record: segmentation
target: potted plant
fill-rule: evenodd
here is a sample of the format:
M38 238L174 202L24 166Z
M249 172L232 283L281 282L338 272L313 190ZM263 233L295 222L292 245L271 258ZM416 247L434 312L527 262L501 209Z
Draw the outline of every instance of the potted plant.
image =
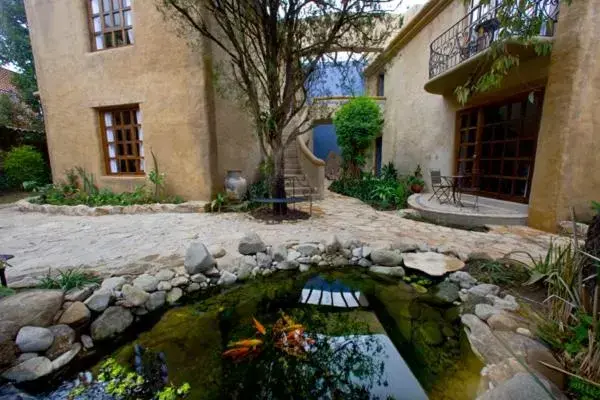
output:
M413 174L414 175L409 176L408 181L408 185L413 193L419 193L423 191L425 184L425 183L422 176L422 170L420 164L418 164Z
M419 177L413 175L408 178L408 184L410 188L410 190L414 193L421 193L423 190L425 183L423 179Z

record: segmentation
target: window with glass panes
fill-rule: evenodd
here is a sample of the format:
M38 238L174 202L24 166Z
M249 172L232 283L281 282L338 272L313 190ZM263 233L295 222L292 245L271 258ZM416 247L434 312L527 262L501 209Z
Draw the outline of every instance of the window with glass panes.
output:
M92 35L92 48L95 50L100 50L134 44L134 35L132 25L132 17L131 0L89 0L90 28Z
M102 140L103 144L107 174L119 175L130 174L144 174L145 167L143 141L142 118L138 105L111 109L104 109L99 111Z

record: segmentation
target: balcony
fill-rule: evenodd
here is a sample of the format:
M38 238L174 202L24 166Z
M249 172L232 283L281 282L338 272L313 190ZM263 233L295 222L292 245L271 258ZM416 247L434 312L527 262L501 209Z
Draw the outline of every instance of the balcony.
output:
M500 0L492 0L489 5L480 5L473 8L460 20L434 40L430 46L429 71L429 81L424 88L429 92L441 94L445 92L447 88L441 80L447 75L451 75L451 80L455 82L468 76L472 69L460 71L463 66L474 64L480 60L493 43L499 39L506 40L509 50L519 55L534 56L532 46L527 47L516 40L505 39L514 36L519 36L517 32L512 33L506 31L506 27L501 26L500 15L506 16L507 10ZM523 10L514 9L508 10L508 14L525 22L529 21L536 24L535 30L539 29L539 37L551 40L558 20L559 0L525 0L530 3L523 16Z

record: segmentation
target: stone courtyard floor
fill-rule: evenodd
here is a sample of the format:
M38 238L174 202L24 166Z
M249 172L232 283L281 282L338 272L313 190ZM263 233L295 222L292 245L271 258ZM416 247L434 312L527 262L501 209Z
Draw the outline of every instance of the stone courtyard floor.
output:
M0 208L0 253L16 255L12 262L14 266L6 271L10 283L28 276L43 276L51 268L55 270L81 266L106 274L140 273L144 270L166 264L173 266L180 265L187 246L194 240L200 240L208 246L219 245L227 250L227 256L219 261L219 266L226 269L237 254L237 242L248 231L256 231L266 244L277 244L292 241L314 241L325 240L335 234L341 239L357 238L375 247L387 245L396 241L411 242L452 251L464 257L473 252L485 252L496 259L510 252L519 250L528 252L536 258L545 253L553 235L520 226L495 226L487 233L454 229L402 218L395 212L379 212L358 200L327 192L326 199L313 203L313 219L279 224L268 224L254 219L246 214L230 213L112 215L93 217L52 215L37 213L22 213L11 207Z

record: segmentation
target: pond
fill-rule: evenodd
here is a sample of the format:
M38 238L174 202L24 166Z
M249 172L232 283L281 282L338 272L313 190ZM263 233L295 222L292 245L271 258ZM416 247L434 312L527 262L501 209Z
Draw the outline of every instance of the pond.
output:
M400 279L371 274L362 269L348 267L341 270L289 275L285 273L233 287L166 312L156 322L127 343L104 352L114 363L138 371L155 392L167 381L176 387L189 383L188 399L310 399L314 398L345 399L467 399L476 397L482 365L471 351L462 329L457 306L440 301L429 293L423 293ZM73 388L72 378L52 393L38 394L41 399L67 399ZM109 399L100 384L92 384L88 390L80 389L80 399ZM100 361L91 371L97 375Z

